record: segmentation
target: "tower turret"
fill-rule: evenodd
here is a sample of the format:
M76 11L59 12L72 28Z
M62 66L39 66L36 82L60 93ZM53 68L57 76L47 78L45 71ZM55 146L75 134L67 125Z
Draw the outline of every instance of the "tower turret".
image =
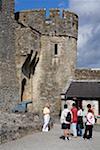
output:
M14 16L14 0L0 0L0 13L3 14L7 15L8 16Z
M44 35L51 35L55 36L53 35L63 36L61 35L66 36L70 36L76 38L77 38L78 28L78 16L72 12L65 10L62 11L62 14L61 14L59 9L50 9L48 19L46 16L46 10L44 9L41 9L37 10L32 10L19 12L18 15L17 20L30 26L39 31ZM17 13L16 14L17 16Z

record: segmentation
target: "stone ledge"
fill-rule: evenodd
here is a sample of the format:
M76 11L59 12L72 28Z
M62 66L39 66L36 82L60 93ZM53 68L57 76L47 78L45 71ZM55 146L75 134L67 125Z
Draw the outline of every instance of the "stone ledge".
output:
M5 133L7 138L6 138L5 142L13 140L15 140L31 133L38 132L36 131L41 131L42 123L42 118L38 115L40 114L29 113L21 114L9 113L11 114L5 113L3 112L2 114L0 111L0 130ZM1 143L2 145L2 142Z

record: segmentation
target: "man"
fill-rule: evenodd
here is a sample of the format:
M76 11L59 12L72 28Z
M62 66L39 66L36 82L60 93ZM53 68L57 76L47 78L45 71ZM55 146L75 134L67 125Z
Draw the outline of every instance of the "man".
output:
M64 139L63 137L64 140L69 140L70 139L69 134L70 136L70 130L69 132L70 129L71 117L68 117L68 114L72 115L71 114L71 113L69 109L68 108L67 104L65 104L64 107L64 109L61 114L61 123L62 127L64 134L63 132L64 136L63 135ZM68 118L69 118L69 119L68 120Z
M72 132L74 137L77 137L77 128L76 130L78 118L77 114L78 110L77 110L75 102L74 104L73 102L71 111L72 113L72 122L71 126Z

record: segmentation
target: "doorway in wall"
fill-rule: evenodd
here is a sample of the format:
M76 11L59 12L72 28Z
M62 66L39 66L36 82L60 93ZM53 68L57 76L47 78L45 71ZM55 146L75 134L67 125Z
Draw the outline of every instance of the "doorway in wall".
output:
M76 99L75 101L77 109L78 107L82 108L82 100L80 99Z

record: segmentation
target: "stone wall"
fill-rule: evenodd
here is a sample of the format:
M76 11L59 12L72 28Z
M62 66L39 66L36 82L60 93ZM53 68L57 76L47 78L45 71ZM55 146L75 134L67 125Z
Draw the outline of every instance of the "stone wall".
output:
M8 112L4 113L6 112L2 113L0 110L0 133L1 131L5 133L5 138L2 138L2 142L5 142L18 139L26 135L31 134L37 131L41 131L43 122L42 118L43 117L38 114L35 114L31 112L31 113L20 114L6 113Z
M76 55L76 39L62 36L63 37L51 36L42 36L41 39L41 49L39 67L41 69L39 69L41 73L40 74L40 83L39 81L40 86L38 87L39 93L39 99L42 104L40 106L38 102L38 107L40 107L44 105L45 103L49 101L51 103L51 107L54 112L55 113L59 112L61 104L60 99L60 94L62 90L65 86L68 80L73 76L74 76L75 67ZM54 53L54 49L55 44L58 44L58 53L56 56Z
M0 12L2 13L2 17L6 18L3 16L5 15L10 16L14 18L14 0L1 0L0 3Z
M20 70L23 63L26 58L27 54L28 53L29 53L31 49L36 50L38 51L39 61L36 67L36 68L35 72L33 76L31 76L31 80L27 79L28 84L25 89L26 93L25 99L32 99L33 103L33 110L36 111L42 111L43 107L44 106L46 102L50 102L51 106L51 110L55 113L59 113L60 108L61 104L60 99L60 94L62 90L65 86L68 80L74 76L75 67L76 61L77 37L78 22L78 18L76 14L63 10L62 16L60 16L60 11L57 9L52 9L51 8L50 13L48 20L46 17L46 11L44 10L40 10L24 11L16 13L15 16L16 19L21 26L16 29L16 45L17 51L16 55L17 60L16 63L18 67L17 68L18 72L20 72L20 73L17 74L22 76ZM55 54L55 45L57 45L57 54ZM38 37L35 42L34 36L38 35ZM21 82L21 78L19 76L19 82ZM19 63L19 59L20 57L20 61Z
M62 15L59 9L50 9L50 14L47 18L46 15L46 10L42 9L39 10L32 10L24 11L17 13L16 14L16 19L20 22L27 24L35 29L39 31L43 34L48 35L66 35L77 38L78 24L78 16L72 12L71 12L64 10L63 9Z
M96 69L98 70L94 69L76 69L75 72L75 79L78 80L100 80L100 70Z
M26 77L28 76L22 72L22 67L28 55L29 53L30 55L31 50L33 50L33 54L31 60L32 62L33 56L34 56L36 51L37 51L39 56L40 51L40 34L34 30L27 26L25 26L21 24L19 24L16 29L16 40L15 38L16 44L16 63L17 73L17 77L19 85L19 95L21 96L21 93L22 83L23 79L26 79L26 84L25 86L22 100L32 100L33 98L33 90L32 92L33 87L32 83L34 84L33 80L33 76L32 74L30 78ZM20 100L21 98L20 96ZM34 73L35 75L35 72Z
M44 104L48 101L51 103L51 107L52 111L59 113L60 107L60 94L69 79L74 77L75 66L76 62L77 37L78 27L78 16L71 12L64 10L61 15L60 10L56 9L50 9L50 14L48 18L46 16L46 10L42 9L42 10L23 11L15 14L16 24L13 18L14 10L14 0L4 1L3 5L4 11L4 15L2 11L2 17L1 32L2 30L1 51L0 55L1 57L1 71L2 69L1 76L1 88L3 85L6 90L1 92L8 94L1 94L5 99L10 107L8 102L16 97L20 99L18 101L31 99L33 102L33 110L40 111L42 110ZM22 72L23 65L27 59L27 57L31 52L32 49L33 51L32 57L30 61L32 61L36 51L38 52L38 56L39 60L38 64L35 67L34 73L29 77ZM16 96L16 82L16 70L17 72L17 81L19 89L19 94L18 92L19 97ZM24 89L24 92L21 100L22 86L22 82L24 78L26 82ZM9 94L10 92L12 97L9 101ZM12 92L13 85L15 87ZM56 44L57 48L54 48ZM14 67L16 62L16 68ZM6 44L3 43L6 41Z
M2 8L0 14L0 107L4 109L9 110L12 106L12 105L16 103L19 97L18 96L18 87L16 83L16 74L15 57L15 31L14 20L13 18L10 10L11 10L9 6L11 4L12 9L13 7L13 5L12 0L10 4L8 1L4 0L2 3ZM7 8L8 7L8 10ZM8 12L10 13L7 13ZM9 3L9 5L8 4Z

